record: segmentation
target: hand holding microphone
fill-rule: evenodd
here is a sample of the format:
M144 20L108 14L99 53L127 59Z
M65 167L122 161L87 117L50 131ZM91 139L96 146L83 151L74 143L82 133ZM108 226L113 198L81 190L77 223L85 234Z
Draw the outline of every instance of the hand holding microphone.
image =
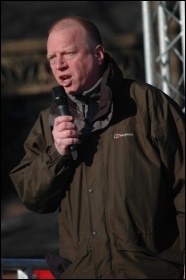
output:
M76 138L78 137L78 133L75 129L75 125L71 122L71 118L67 117L65 118L64 118L63 122L60 122L56 121L56 127L53 132L54 140L56 140L56 143L59 143L58 146L61 144L64 148L68 140L69 142L69 138ZM70 116L70 112L69 112L67 96L65 91L63 87L61 86L57 86L52 88L52 93L53 99L58 109L60 116ZM77 146L74 144L68 145L68 149L73 159L76 160L78 156L77 150ZM70 134L74 134L73 136ZM62 134L63 131L63 136Z

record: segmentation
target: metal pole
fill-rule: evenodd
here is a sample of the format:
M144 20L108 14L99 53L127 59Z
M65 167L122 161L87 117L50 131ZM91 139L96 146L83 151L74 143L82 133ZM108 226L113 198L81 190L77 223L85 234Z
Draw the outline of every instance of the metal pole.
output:
M164 6L165 8L166 2L164 1L159 1L158 10L157 17L158 15L158 28L159 42L160 62L160 69L162 81L162 89L166 94L170 95L170 90L168 86L169 83L170 85L170 63L169 54L167 51L167 41L168 43L167 33L168 29L166 17L163 7Z
M180 1L180 15L181 23L180 21L181 35L182 51L183 60L182 64L183 62L183 71L184 87L185 90L185 1Z
M144 62L145 64L145 68L146 82L155 86L156 83L155 78L156 77L155 72L155 60L154 41L153 34L152 21L150 5L151 5L150 1L141 1L142 7L142 16L143 30L144 50L144 54L145 58Z

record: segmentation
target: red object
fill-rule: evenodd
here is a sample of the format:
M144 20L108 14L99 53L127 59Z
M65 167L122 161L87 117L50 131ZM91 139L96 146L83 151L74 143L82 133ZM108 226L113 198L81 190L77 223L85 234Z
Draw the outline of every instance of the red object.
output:
M55 279L54 277L49 270L34 270L33 269L32 274L36 277L38 277L34 279Z

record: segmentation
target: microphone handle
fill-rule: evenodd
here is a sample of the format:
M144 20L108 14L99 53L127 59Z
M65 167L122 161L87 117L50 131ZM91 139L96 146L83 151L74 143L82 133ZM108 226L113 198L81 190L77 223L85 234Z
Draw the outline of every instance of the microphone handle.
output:
M69 109L67 104L60 104L59 106L58 104L58 109L59 113L61 116L66 115L70 115Z
M58 104L58 109L59 113L61 116L64 115L70 115L69 109L67 104L60 104L59 106ZM69 148L70 153L74 161L75 160L76 160L78 156L77 150L77 146L75 145L70 145Z

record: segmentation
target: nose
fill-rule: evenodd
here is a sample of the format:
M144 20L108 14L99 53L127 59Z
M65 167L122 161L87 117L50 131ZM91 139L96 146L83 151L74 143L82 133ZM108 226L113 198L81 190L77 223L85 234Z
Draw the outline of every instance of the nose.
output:
M59 70L65 68L67 66L66 63L66 62L63 56L59 56L57 59L56 69L57 68Z

